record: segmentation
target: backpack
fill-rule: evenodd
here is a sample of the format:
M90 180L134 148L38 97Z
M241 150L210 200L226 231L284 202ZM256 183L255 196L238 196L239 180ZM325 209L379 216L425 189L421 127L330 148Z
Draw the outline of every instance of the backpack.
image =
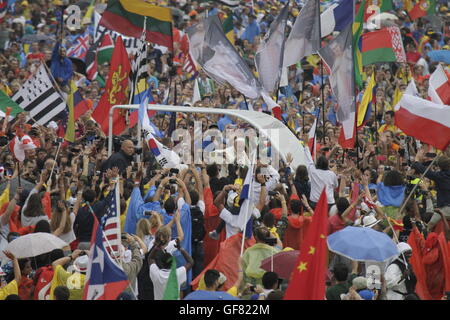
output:
M191 206L190 209L192 225L192 243L196 243L197 242L202 241L206 233L206 231L204 225L204 218L203 214L198 206Z
M34 283L35 287L34 294L34 300L50 300L50 292L52 281L54 275L54 271L51 265L50 265L39 268L36 272Z
M398 291L394 289L394 292L401 294L405 296L409 294L415 293L415 289L417 281L415 274L412 272L412 268L408 263L408 266L411 271L410 275L409 276L405 278L405 286L407 291L406 294ZM403 274L406 269L406 267L404 263L397 259L398 260L393 261L392 264L396 264Z

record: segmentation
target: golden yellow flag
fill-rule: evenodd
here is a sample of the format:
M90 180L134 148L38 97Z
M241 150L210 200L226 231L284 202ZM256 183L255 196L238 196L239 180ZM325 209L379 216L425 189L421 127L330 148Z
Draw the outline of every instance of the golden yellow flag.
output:
M10 186L8 185L3 192L0 197L0 209L4 204L9 202L10 190Z

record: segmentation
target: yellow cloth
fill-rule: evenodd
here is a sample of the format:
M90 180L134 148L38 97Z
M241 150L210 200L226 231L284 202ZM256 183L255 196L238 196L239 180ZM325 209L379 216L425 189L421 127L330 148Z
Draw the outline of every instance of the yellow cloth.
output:
M120 216L121 230L121 232L124 232L124 227L126 219L126 217L128 210L129 205L131 198L131 196L126 202L126 206L125 213Z
M357 125L358 127L362 125L364 121L368 107L369 104L372 100L373 96L373 89L376 85L374 76L371 76L367 86L364 92L361 103L360 104L358 110L358 114Z
M52 282L50 294L50 300L54 300L54 291L57 286L67 286L69 290L70 294L69 300L82 300L84 288L85 280L85 275L77 272L73 273L67 272L62 266L58 265L55 270Z
M238 295L238 288L235 286L231 287L227 292L229 294L235 297L239 296Z
M391 131L395 134L399 132L400 132L399 128L394 125L389 125L383 124L378 130L378 131L380 134L386 131Z
M7 296L11 295L13 294L18 295L18 286L16 280L10 281L7 285L2 288L0 288L0 300L5 300Z
M3 192L0 197L0 209L4 204L9 202L10 191L10 187L8 186Z

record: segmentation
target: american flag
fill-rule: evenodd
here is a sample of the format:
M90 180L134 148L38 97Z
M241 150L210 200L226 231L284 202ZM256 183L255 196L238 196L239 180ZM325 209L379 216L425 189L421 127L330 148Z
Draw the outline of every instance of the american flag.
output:
M183 71L187 73L194 74L197 72L197 69L195 64L190 55L189 53L188 55L186 55L183 66Z
M86 32L85 33L77 37L70 48L68 49L67 54L68 57L72 57L84 60L86 56L89 49L89 34L90 33Z
M103 231L103 244L107 251L112 255L115 253L118 253L121 242L120 215L120 202L119 187L117 183L114 190L110 191L106 199L107 205L106 213L101 219L100 223Z

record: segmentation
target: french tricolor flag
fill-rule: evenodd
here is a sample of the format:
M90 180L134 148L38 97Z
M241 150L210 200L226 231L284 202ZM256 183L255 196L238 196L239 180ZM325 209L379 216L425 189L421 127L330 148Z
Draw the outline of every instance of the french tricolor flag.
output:
M429 82L428 95L431 101L438 104L450 105L450 82L448 78L446 73L441 65L439 64L436 69L430 77Z
M425 143L429 144L441 150L445 150L450 143L450 107L442 104L439 104L407 94L403 94L402 98L395 108L395 125L401 129L406 134L414 137Z

